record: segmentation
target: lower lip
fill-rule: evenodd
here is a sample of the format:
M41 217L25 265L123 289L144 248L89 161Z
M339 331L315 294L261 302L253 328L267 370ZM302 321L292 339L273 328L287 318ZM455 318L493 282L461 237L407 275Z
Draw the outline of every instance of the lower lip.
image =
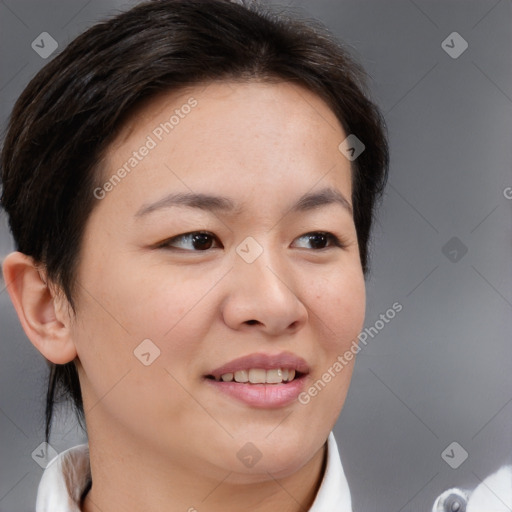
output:
M218 391L234 398L250 406L260 408L278 408L283 407L292 403L296 400L304 388L305 375L288 383L274 384L257 384L229 382L218 381L211 379L205 379L209 385L213 386Z

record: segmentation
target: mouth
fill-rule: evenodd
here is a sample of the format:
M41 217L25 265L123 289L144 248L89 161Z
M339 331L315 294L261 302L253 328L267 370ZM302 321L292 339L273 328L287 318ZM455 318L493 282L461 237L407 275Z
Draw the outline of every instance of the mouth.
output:
M205 382L223 395L256 408L276 408L288 405L295 401L304 387L304 382L309 372L309 367L305 360L291 353L282 353L277 355L261 354L254 354L234 360L204 375Z

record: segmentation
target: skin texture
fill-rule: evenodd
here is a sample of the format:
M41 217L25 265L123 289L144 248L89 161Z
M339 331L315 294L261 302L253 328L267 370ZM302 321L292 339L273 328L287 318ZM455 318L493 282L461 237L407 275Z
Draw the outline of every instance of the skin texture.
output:
M335 203L295 214L288 210L303 194L331 186L351 202L351 164L337 148L346 135L334 114L320 98L294 83L213 82L161 95L145 103L128 120L102 161L103 184L145 143L152 130L193 97L198 104L159 142L128 175L99 201L86 225L78 273L77 317L73 316L59 291L45 285L45 270L37 271L31 259L17 252L5 258L4 273L10 294L28 338L47 359L60 364L75 360L81 382L90 448L93 485L83 505L83 512L219 510L288 511L307 510L312 504L322 477L326 440L346 400L354 359L305 405L297 401L278 409L253 408L213 389L204 380L204 375L233 359L253 353L277 354L286 351L302 356L309 365L306 388L318 380L351 345L364 325L365 288L353 218L347 209ZM233 214L173 206L136 218L136 211L170 193L200 192L230 197L241 209ZM159 248L158 243L200 229L212 233L210 248L201 251L186 237ZM146 367L133 353L144 339L150 339L160 350L159 357ZM250 235L264 250L254 262L248 264L235 250ZM345 248L336 247L329 238L319 250L303 235L317 231L330 232L345 242ZM249 441L263 454L251 469L242 464L236 453Z

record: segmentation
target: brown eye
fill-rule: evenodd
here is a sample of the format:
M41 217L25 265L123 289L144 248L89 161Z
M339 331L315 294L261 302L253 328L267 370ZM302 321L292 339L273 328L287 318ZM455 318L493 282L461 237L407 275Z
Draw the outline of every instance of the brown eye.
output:
M210 249L217 238L211 233L203 231L197 231L176 236L162 243L159 247L171 249L176 248L194 252L203 251Z
M336 236L331 233L318 231L320 232L313 232L302 235L299 239L305 239L307 243L311 244L311 248L318 250L335 247L342 248L346 246ZM330 241L333 245L329 246L328 245Z

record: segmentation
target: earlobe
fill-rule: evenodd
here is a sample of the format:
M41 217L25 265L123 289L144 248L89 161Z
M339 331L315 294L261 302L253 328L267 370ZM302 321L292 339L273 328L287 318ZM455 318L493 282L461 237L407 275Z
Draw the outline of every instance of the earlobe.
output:
M46 359L56 364L64 364L74 360L77 354L71 335L69 318L57 307L58 301L47 284L46 276L37 266L32 258L18 251L10 253L3 261L3 272L6 287L25 333L32 343Z

